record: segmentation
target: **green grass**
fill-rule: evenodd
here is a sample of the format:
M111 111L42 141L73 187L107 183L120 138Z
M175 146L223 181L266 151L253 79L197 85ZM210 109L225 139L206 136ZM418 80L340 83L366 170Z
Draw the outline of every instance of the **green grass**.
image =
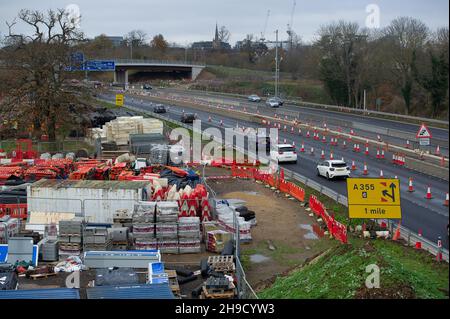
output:
M69 140L59 140L55 142L33 142L33 150L37 151L41 153L48 152L63 152L61 151L70 152L74 152L81 149L85 149L90 153L94 152L94 147L87 143L83 141ZM6 152L10 152L16 149L16 142L13 140L6 140L0 142L0 149L4 149ZM22 146L22 151L24 148Z
M259 293L259 298L281 298L296 299L300 298L313 299L323 298L336 299L353 299L358 290L364 286L367 275L365 271L367 265L376 263L380 268L380 285L382 290L389 289L393 291L404 285L412 288L416 298L449 298L443 290L448 291L449 275L448 263L437 264L431 255L405 247L395 242L379 240L369 242L373 244L369 250L365 245L365 240L352 238L349 245L339 245L336 249L332 249L315 262L295 271L289 276L277 279L271 287Z

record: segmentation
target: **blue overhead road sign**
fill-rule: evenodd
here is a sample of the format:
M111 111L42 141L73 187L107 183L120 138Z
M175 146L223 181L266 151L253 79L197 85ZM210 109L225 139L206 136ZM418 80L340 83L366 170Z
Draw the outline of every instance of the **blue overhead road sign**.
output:
M86 61L84 68L84 70L89 71L114 71L115 69L115 61L104 61L98 60L100 61L94 60L92 61Z

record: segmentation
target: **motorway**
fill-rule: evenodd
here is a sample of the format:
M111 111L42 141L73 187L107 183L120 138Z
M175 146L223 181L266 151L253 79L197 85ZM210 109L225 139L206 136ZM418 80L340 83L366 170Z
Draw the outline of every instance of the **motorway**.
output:
M422 230L424 238L436 243L439 236L441 236L444 248L448 248L447 226L449 221L449 208L443 205L445 194L448 190L448 183L443 180L410 170L404 167L393 165L390 160L393 156L389 152L385 152L386 160L376 159L373 149L368 157L363 153L352 152L351 147L334 146L303 136L297 133L291 134L289 128L288 131L279 130L280 143L285 139L289 144L294 142L298 149L303 142L306 149L305 153L298 152L299 159L297 164L282 164L287 168L319 183L333 190L342 195L347 196L346 180L334 180L330 181L316 175L316 166L320 158L320 152L324 149L327 160L332 149L336 159L344 158L350 164L353 159L358 169L351 173L353 177L363 176L362 169L365 161L368 165L369 177L378 177L382 169L385 177L398 177L400 181L402 212L402 225L414 232ZM185 106L181 107L171 103L165 103L169 111L163 115L179 121L183 111L195 113L202 122L202 128L213 127L217 128L242 126L249 127L256 127L255 123L240 121L205 110L191 109ZM151 113L154 105L149 97L137 97L125 96L125 106L129 105ZM407 191L409 178L413 178L415 191L411 193ZM426 189L429 184L434 198L425 200ZM115 97L111 94L98 95L104 99L113 101ZM309 151L313 146L315 150L315 155L311 156ZM219 124L223 122L223 127ZM212 121L208 122L209 117Z
M349 113L338 112L331 110L319 109L289 104L284 105L278 109L271 109L266 106L263 101L258 103L249 102L244 98L215 95L214 93L166 88L162 90L155 90L160 96L180 96L198 100L209 101L217 100L223 104L234 105L235 110L245 110L255 112L259 111L263 115L268 115L273 116L275 112L279 116L291 118L297 118L304 122L310 123L319 127L326 123L329 129L336 129L340 128L348 133L352 127L357 135L372 139L376 139L378 134L384 141L401 146L405 146L407 138L410 142L412 147L418 147L418 143L416 140L416 135L420 125L384 119L357 115ZM434 127L429 127L433 137L429 147L421 147L425 150L430 150L432 154L440 143L440 150L443 155L448 156L449 152L448 147L448 130Z

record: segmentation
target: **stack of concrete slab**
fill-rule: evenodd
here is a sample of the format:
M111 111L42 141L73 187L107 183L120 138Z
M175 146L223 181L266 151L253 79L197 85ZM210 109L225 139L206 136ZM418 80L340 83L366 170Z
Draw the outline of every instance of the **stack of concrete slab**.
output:
M95 226L87 226L84 230L83 236L84 246L84 251L107 251L112 249L112 241L109 235L107 227Z
M134 211L132 217L132 221L133 225L132 229L132 233L135 249L140 250L157 249L157 240L155 234L155 216L156 202L140 202L134 205Z
M170 201L166 202L158 202L156 206L156 210L155 219L156 219L155 230L156 237L158 240L158 246L162 253L171 253L175 254L179 252L178 247L179 246L178 239L178 227L177 223L178 217L178 203L175 201Z
M59 256L62 257L71 256L75 255L76 256L80 255L82 248L82 237L84 224L82 218L76 217L70 220L59 220L59 234L58 238L59 244Z

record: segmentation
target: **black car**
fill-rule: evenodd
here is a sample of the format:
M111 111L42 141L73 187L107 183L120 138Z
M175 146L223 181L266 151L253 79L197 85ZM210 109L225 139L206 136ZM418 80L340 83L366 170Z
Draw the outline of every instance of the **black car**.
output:
M143 87L144 90L150 90L153 88L148 84L144 84Z
M166 113L166 109L164 105L160 104L159 104L155 106L154 105L153 112L156 113Z
M196 120L196 115L193 113L184 113L181 117L181 122L184 123L193 123L194 120Z

